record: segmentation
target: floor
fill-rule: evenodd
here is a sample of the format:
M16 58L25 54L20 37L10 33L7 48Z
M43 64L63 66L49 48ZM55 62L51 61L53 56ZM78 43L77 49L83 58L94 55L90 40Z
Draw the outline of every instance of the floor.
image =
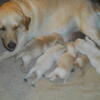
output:
M33 86L32 88L29 81L29 83L25 83L23 80L25 74L21 72L20 67L20 61L16 61L14 57L11 58L6 60L2 62L0 62L0 100L100 100L100 75L96 73L94 68L91 67L91 66L85 69L85 75L83 76L81 76L80 71L78 71L72 75L70 79L66 84L62 84L59 82L54 82L54 83L47 81L49 80L44 79L38 82L37 87L33 88ZM0 49L2 52L3 48L4 47L0 46L1 49Z

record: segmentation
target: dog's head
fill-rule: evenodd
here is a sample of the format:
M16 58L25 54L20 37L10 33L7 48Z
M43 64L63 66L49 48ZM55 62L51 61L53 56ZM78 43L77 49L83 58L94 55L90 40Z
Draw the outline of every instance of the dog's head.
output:
M14 51L18 43L18 34L22 32L27 32L29 27L30 19L30 18L24 15L24 14L18 5L14 3L10 2L9 2L5 4L0 7L0 35L3 43L6 48L10 51Z

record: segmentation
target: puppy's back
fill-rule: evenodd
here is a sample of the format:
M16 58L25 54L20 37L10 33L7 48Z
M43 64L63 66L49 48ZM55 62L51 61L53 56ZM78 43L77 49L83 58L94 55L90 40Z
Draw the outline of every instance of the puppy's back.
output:
M63 43L64 42L63 38L60 34L56 33L53 33L49 35L46 35L36 38L36 41L38 45L43 47L45 45L55 44L59 43Z

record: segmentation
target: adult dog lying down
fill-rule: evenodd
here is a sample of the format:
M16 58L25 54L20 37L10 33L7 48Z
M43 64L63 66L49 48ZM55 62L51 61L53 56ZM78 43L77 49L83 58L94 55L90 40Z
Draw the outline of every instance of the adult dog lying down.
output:
M68 40L70 35L71 35L72 31L76 31L79 30L83 32L100 46L100 32L99 34L100 28L100 23L99 25L100 19L100 9L96 7L93 6L91 1L89 0L13 0L7 3L6 3L0 7L0 34L4 45L8 50L0 55L0 61L6 58L14 55L20 51L24 46L27 42L29 40L33 37L35 37L46 34L50 34L53 32L57 32L61 34L63 34L62 35L66 41Z

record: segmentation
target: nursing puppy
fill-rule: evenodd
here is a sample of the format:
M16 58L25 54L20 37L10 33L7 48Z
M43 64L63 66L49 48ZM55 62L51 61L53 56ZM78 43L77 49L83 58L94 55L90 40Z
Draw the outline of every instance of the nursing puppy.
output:
M67 43L67 52L63 53L59 59L57 61L57 66L54 71L50 73L50 74L46 76L49 80L53 81L57 79L58 78L65 80L64 81L65 84L69 78L71 74L71 70L75 68L76 67L80 68L82 72L84 67L85 69L85 67L89 62L88 58L86 58L88 57L82 54L78 54L75 49L75 45L74 42L69 42L71 43Z
M28 41L33 37L41 36L46 34L50 34L54 32L57 32L61 34L64 38L67 41L73 32L80 30L82 32L93 40L100 46L100 32L99 34L100 28L100 8L94 6L91 0L47 0L12 0L7 3L3 4L5 5L0 6L0 34L5 47L6 47L8 51L5 52L0 55L0 61L8 57L10 57L21 51L27 42Z
M61 35L57 33L51 33L53 34L41 36L36 38L34 38L28 42L23 50L19 53L18 52L17 58L22 58L23 63L22 68L23 71L27 71L27 67L30 62L44 53L51 47L58 44L63 44L64 42L64 41Z
M53 67L53 65L59 58L64 52L66 50L64 46L60 44L56 44L58 45L53 46L47 50L44 54L37 59L35 66L31 69L27 75L26 75L24 80L27 81L29 77L31 77L34 72L36 73L36 80L35 78L32 82L33 87L37 81L49 70Z
M81 39L79 39L76 41L77 45L75 48L77 49L75 50L77 50L81 53L87 55L87 57L88 57L90 62L92 66L96 68L96 70L100 75L100 49L98 48L97 47L93 41L86 37L86 39L85 40Z

